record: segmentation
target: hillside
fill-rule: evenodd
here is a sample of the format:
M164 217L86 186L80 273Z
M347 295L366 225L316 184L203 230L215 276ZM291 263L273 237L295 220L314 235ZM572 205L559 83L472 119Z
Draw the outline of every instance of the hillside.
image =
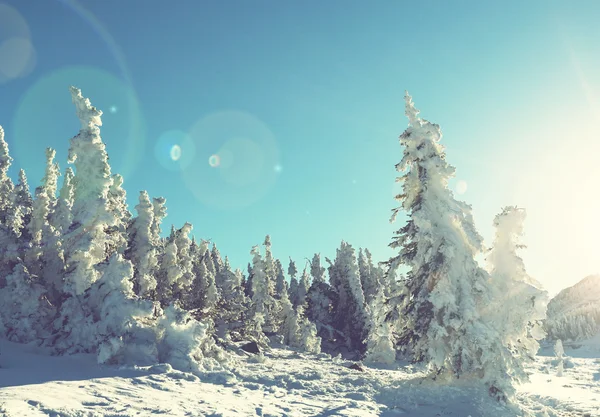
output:
M548 308L546 326L546 330L550 339L573 340L582 340L592 337L600 331L600 275L593 275L585 278L575 285L563 290L549 302Z

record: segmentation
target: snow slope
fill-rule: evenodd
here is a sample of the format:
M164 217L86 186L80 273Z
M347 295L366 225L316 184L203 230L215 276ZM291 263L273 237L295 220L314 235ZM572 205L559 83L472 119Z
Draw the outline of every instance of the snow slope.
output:
M547 313L546 328L550 339L575 340L582 340L587 339L600 332L600 275L593 275L585 278L573 286L563 290L549 302Z
M518 395L518 402L527 412L501 406L490 398L482 386L466 380L445 384L422 379L422 372L412 365L400 364L378 369L365 368L365 372L348 369L350 363L323 355L307 355L283 349L272 349L262 361L254 357L238 355L237 363L229 371L219 371L198 376L173 370L168 364L142 368L116 368L97 365L94 355L80 355L53 357L36 347L15 344L2 340L0 344L0 415L10 417L118 417L141 416L385 416L499 416L534 415L545 416L600 415L600 360L588 358L573 358L575 368L566 368L562 377L557 377L549 357L540 356L532 370L532 382L523 386Z

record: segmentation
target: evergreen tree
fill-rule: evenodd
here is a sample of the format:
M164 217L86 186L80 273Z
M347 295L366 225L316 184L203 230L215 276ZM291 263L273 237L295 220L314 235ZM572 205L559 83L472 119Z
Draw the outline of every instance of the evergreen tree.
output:
M12 163L13 159L9 154L9 150L7 142L4 139L4 130L0 125L0 225L7 225L7 218L12 209L13 202L12 199L14 189L14 185L11 179L8 175L8 171Z
M331 326L333 322L333 307L337 299L336 295L329 284L324 280L325 268L321 267L320 254L315 254L311 261L310 269L313 280L311 285L307 293L307 304L306 315L308 319L316 325L318 333L322 338L331 339L334 337L331 331Z
M107 227L106 232L110 239L107 243L107 258L116 252L122 255L126 249L128 241L127 234L127 228L131 219L131 214L128 209L126 198L126 192L122 186L123 182L123 178L120 174L115 174L110 178L112 179L108 194L107 202L109 210L115 218L115 224Z
M50 222L56 231L61 235L67 233L72 224L73 218L72 210L74 197L74 186L73 181L74 177L74 173L70 166L66 170L62 186L56 204L55 212L51 213Z
M390 247L400 252L387 262L389 274L394 274L400 263L408 267L401 315L404 320L400 341L412 354L415 361L427 361L432 374L459 377L463 375L478 375L488 384L491 394L500 398L510 393L511 387L504 377L510 368L511 354L502 344L497 332L482 321L479 311L491 301L492 295L488 282L489 276L476 262L475 257L482 249L482 239L474 227L470 205L455 200L447 185L456 170L446 162L444 149L439 143L441 132L440 127L420 118L410 96L406 93L406 112L410 125L400 137L404 152L401 162L395 166L397 170L404 173L398 180L403 183L403 192L396 197L402 206L393 210L392 222L400 210L405 210L409 216L406 225L396 232Z
M377 293L380 287L383 283L379 274L380 270L373 264L371 253L366 248L365 250L359 249L358 263L360 279L366 303L369 305Z
M21 343L26 343L49 336L48 331L56 310L47 300L45 288L36 277L31 275L23 263L15 264L13 272L6 277L6 286L0 289L0 328L3 328L3 333L9 340Z
M192 272L193 266L193 261L190 253L191 243L189 236L192 230L192 224L186 222L182 228L178 229L175 233L175 237L174 241L177 247L178 258L178 262L181 273L179 279L173 283L174 299L180 301L181 303L185 303L184 299L190 291L194 277Z
M330 269L331 284L338 295L337 305L335 306L336 312L333 322L334 327L345 335L348 348L363 353L365 349L365 340L368 334L368 319L369 313L364 298L360 281L357 262L353 246L343 241L336 253L336 258Z
M269 235L267 235L264 240L265 252L264 265L265 271L265 275L267 280L269 295L274 297L276 293L276 269L275 260L272 254L272 246L271 239Z
M78 135L71 139L71 145L69 151L69 163L75 164L73 215L73 224L68 234L64 237L67 269L64 279L64 291L71 295L81 295L99 278L100 264L107 259L106 247L109 240L105 229L116 224L117 220L109 208L108 195L112 182L108 156L100 135L101 118L102 112L91 105L89 99L84 98L78 88L71 87L72 100L76 107L76 112L82 126Z
M162 253L159 264L159 269L157 275L157 281L156 296L162 307L172 304L175 300L173 291L177 282L179 282L183 274L182 268L179 262L178 253L178 249L174 239L167 242L164 249L164 253Z
M19 244L18 237L15 233L16 229L22 228L22 223L18 224L22 217L18 209L14 204L14 185L11 179L8 175L8 171L13 160L9 153L8 145L4 139L4 130L0 125L0 244L3 249L0 253L0 288L4 286L7 275L11 274L15 265L19 262Z
M284 297L284 296L288 297L288 285L284 274L283 267L280 260L278 258L275 262L276 277L275 292L275 298L280 299Z
M211 252L211 256L215 270L216 276L219 276L219 274L223 268L224 267L224 263L219 250L218 249L214 241L212 247Z
M33 200L30 191L26 175L24 170L20 168L19 175L19 181L14 190L14 194L15 198L14 205L18 209L19 217L21 217L12 224L15 224L13 230L17 236L23 235L21 240L26 241L30 241L31 238L26 227L31 220L33 205Z
M154 298L157 284L155 276L158 264L157 254L156 239L152 234L152 228L154 221L154 213L153 206L146 191L141 191L139 197L139 203L134 207L138 215L132 221L128 229L129 242L127 250L125 252L125 257L132 262L134 267L133 286L134 292L138 295L144 298L150 299Z
M507 206L494 218L494 224L496 231L493 249L489 253L487 259L493 287L496 293L491 303L484 312L483 317L493 323L498 330L504 344L510 348L514 355L518 358L517 366L513 371L513 376L526 381L527 375L521 364L533 360L540 346L538 341L545 336L542 325L545 319L548 300L547 293L536 287L536 282L527 274L523 261L516 251L526 247L520 242L523 232L523 226L526 215L525 210L512 206Z
M225 257L222 273L221 296L218 301L216 309L219 313L215 319L215 324L217 328L218 334L221 338L231 337L234 340L241 340L245 332L244 327L244 320L247 307L247 302L242 285L242 275L239 269L234 272L232 272L228 258Z
M296 277L297 273L296 263L290 258L288 269L288 274L290 277L290 284L288 294L289 298L293 305L297 305L299 285L298 281Z
M252 267L251 263L248 263L247 266L248 277L245 281L244 290L246 296L251 299L253 295L252 284Z
M381 363L390 364L395 362L396 354L390 321L386 321L387 313L385 298L385 292L383 287L380 287L376 295L372 300L370 306L372 324L371 325L367 342L367 351L365 359L366 362Z
M160 248L162 245L161 232L162 234L161 225L164 219L167 215L166 200L164 197L155 197L152 202L153 208L153 222L151 228L151 235L155 245Z
M265 262L262 258L258 246L254 246L251 252L253 257L252 264L252 296L250 309L251 315L251 319L257 323L262 320L263 331L272 331L270 316L275 302L274 298L270 295L267 277L265 270Z
M296 294L294 302L294 308L302 307L304 309L306 305L308 291L311 285L310 280L310 275L307 269L308 268L304 268L302 276L298 285Z

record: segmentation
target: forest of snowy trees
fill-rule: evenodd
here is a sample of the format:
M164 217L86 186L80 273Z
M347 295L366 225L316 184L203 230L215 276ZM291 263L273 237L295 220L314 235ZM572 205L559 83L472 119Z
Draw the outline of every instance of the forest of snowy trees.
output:
M25 171L19 171L16 185L8 174L12 159L0 127L0 331L11 341L49 346L58 354L83 352L96 353L100 364L149 364L167 362L181 370L194 372L226 365L229 357L228 348L238 341L255 341L263 350L277 342L308 353L324 352L370 363L391 363L402 357L425 363L434 379L480 378L498 400L512 395L512 383L527 378L522 365L537 353L548 298L537 282L529 277L518 254L526 211L516 207L506 207L495 218L496 235L492 249L486 249L474 224L470 206L456 199L447 185L455 170L446 160L439 126L420 118L408 93L405 98L409 126L400 137L404 155L396 167L403 187L392 220L402 211L407 220L394 235L390 245L397 255L385 262L376 262L368 249L355 249L350 243L342 241L333 260L314 254L304 266L274 258L270 236L251 249L247 271L233 270L227 257L223 257L214 243L191 239L192 224L187 223L162 238L163 221L167 212L165 199L140 192L134 215L127 208L122 176L112 173L100 131L102 112L91 105L76 87L70 90L82 130L70 141L68 168L61 172L53 149L46 149L46 170L40 185L31 193ZM483 252L487 265L482 267L475 258Z

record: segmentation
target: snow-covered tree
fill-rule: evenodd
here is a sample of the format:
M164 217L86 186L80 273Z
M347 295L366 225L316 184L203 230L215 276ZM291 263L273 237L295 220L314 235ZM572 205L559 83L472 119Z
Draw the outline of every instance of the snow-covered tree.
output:
M493 295L488 282L489 276L478 264L474 257L482 250L482 239L475 229L470 206L454 199L452 192L448 189L448 180L454 175L455 169L447 163L443 147L440 143L441 131L439 126L420 118L408 92L405 98L409 126L399 138L404 150L403 158L395 168L404 174L396 180L402 182L403 192L396 197L402 206L393 210L392 221L401 210L407 211L408 222L396 232L390 247L399 253L388 261L388 273L395 274L399 265L404 264L408 270L405 282L404 299L401 315L404 321L399 339L417 361L426 361L432 374L458 377L471 374L479 376L489 385L491 395L502 397L510 393L511 385L505 378L514 361L508 349L504 347L497 331L482 320L479 311L491 302Z
M178 262L181 272L181 274L178 281L174 282L173 290L175 299L183 303L185 302L185 299L191 288L194 277L192 269L193 269L193 260L190 252L191 244L191 239L188 237L192 230L192 224L186 222L182 228L178 229L175 233L175 239L174 241L177 247L178 257Z
M288 296L288 286L283 269L283 267L280 260L278 258L275 262L276 275L275 294L275 299L280 299L285 296Z
M334 306L337 302L337 295L328 283L324 280L325 268L321 266L320 254L315 254L311 261L310 268L313 281L307 293L307 302L306 315L309 320L315 324L319 335L323 338L330 339L334 337L331 332L332 328L333 319L332 315Z
M270 235L266 235L265 239L263 244L265 248L264 266L264 270L268 285L269 291L270 296L274 297L276 292L275 290L276 286L276 269L275 260L272 253L272 244L271 240Z
M71 167L68 167L65 172L62 186L56 204L55 212L51 213L50 222L56 231L61 235L66 234L70 227L71 227L73 218L72 209L74 197L74 186L73 181L74 177L74 173Z
M78 88L70 87L72 100L76 107L76 112L82 126L79 134L72 138L69 153L69 163L75 164L73 216L73 224L68 234L64 236L67 269L64 281L64 292L73 295L82 295L100 276L99 264L107 260L106 247L109 239L105 232L107 227L113 226L118 222L108 205L108 194L112 183L111 172L105 147L100 136L101 117L102 112L91 105L89 99L84 98Z
M15 265L13 272L6 277L6 286L0 289L0 326L3 334L10 340L21 343L26 343L49 336L48 330L56 311L46 298L46 290L36 277L31 275L23 264L19 263Z
M178 256L178 248L174 239L167 242L164 249L164 253L161 254L159 264L160 266L157 273L157 284L156 293L157 299L161 304L164 307L174 302L174 286L181 280L183 273Z
M302 307L295 309L288 298L281 298L282 312L284 319L280 332L283 336L283 340L286 345L311 353L320 353L321 349L321 340L317 335L317 330L316 326L304 317L304 313Z
M364 342L368 334L368 318L369 314L365 301L360 280L357 262L354 249L350 244L342 241L340 248L337 249L335 261L330 266L330 276L331 284L338 295L333 323L334 327L345 335L348 348L359 352L364 353L365 346Z
M295 262L290 258L288 269L288 274L290 277L290 283L288 293L289 298L293 305L295 304L298 297L299 284L296 276L298 271L297 270Z
M365 362L380 363L390 364L395 362L396 356L396 351L394 347L394 343L390 321L386 320L387 314L385 299L385 292L383 287L380 287L370 304L371 318L371 324L367 341L367 350L365 358Z
M228 258L226 256L221 274L222 275L220 292L221 296L215 310L220 313L216 315L215 324L217 328L217 333L222 339L228 336L235 340L240 340L245 331L244 328L244 319L247 308L247 300L244 293L242 285L242 275L240 270L232 271Z
M107 245L106 256L109 257L114 253L123 254L127 247L127 227L131 219L131 214L128 209L126 198L126 192L122 185L124 180L122 176L118 174L114 174L111 178L112 179L108 193L107 200L108 210L113 214L116 224L106 227L106 233L109 238Z
M301 278L298 284L297 291L293 300L294 308L300 307L304 308L306 307L308 290L309 290L311 284L310 279L310 274L306 267L304 269Z
M160 236L162 232L161 225L164 219L167 215L166 200L164 197L154 197L152 202L153 208L153 222L151 228L151 235L155 241L155 244L160 245Z
M29 241L31 238L26 227L30 223L33 207L33 200L30 191L25 171L20 168L19 175L19 181L14 189L14 205L18 213L19 219L13 222L13 229L16 235L19 236L23 233L22 241Z
M369 304L375 296L383 282L381 282L380 271L373 263L371 254L368 249L363 250L359 249L358 263L360 279L366 303Z
M523 226L526 215L525 210L512 206L504 208L502 212L495 217L494 224L496 231L493 247L489 253L487 259L492 284L496 292L492 301L482 313L483 318L493 323L499 332L504 344L510 348L514 355L520 358L519 364L533 359L539 348L538 340L542 339L545 335L543 328L543 321L546 317L546 311L548 300L547 293L540 288L538 283L527 274L523 261L516 251L525 247L520 240L523 234ZM526 375L523 368L513 370L515 374L519 371L521 378L526 379Z
M133 289L133 267L130 261L126 260L119 253L113 253L100 279L94 283L89 293L87 303L95 318L94 327L95 338L92 349L97 353L99 363L114 364L131 364L146 365L154 363L158 360L158 351L155 340L155 307L151 301L141 299L135 296Z
M124 256L134 264L134 292L141 297L149 299L153 298L157 284L155 276L158 264L157 254L156 239L152 234L152 228L154 221L154 213L153 206L146 191L141 191L139 197L139 202L135 207L137 215L132 221L128 229L129 241L128 247Z
M5 285L6 276L12 273L14 266L18 263L18 259L20 252L18 237L15 232L23 226L21 213L14 203L14 185L11 179L8 175L8 171L13 160L9 153L8 145L4 139L4 130L0 125L0 244L3 249L0 253L0 287Z
M268 331L272 331L271 324L271 316L275 302L274 298L270 295L267 277L265 270L265 262L260 253L258 245L252 248L251 255L253 256L252 265L252 294L250 310L250 320L263 320L263 330Z
M215 243L213 242L212 248L210 253L215 269L216 277L219 277L219 273L220 273L224 266L224 263L219 250L218 249Z
M12 163L13 159L9 154L9 150L8 145L4 138L4 130L0 125L0 225L6 225L8 216L11 211L11 207L13 204L12 198L14 189L14 185L11 179L8 175L8 171Z

